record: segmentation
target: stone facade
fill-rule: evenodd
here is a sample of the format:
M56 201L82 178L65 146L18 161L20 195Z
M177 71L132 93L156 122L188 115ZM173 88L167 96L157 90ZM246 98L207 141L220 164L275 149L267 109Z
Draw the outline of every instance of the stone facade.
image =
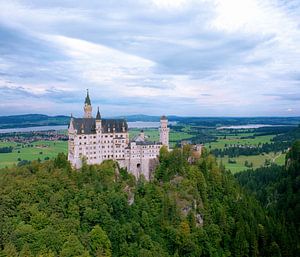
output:
M137 136L129 141L128 126L126 120L122 119L102 119L98 108L96 118L92 118L92 106L88 92L85 101L83 118L77 118L71 117L68 132L69 139L68 142L68 159L74 168L81 168L84 158L88 164L100 164L102 161L111 159L117 161L121 167L125 168L137 178L143 175L148 181L158 161L159 151L163 145L169 148L169 134L168 121L165 115L161 117L161 126L159 130L160 134L160 142L149 142L145 136L143 131Z

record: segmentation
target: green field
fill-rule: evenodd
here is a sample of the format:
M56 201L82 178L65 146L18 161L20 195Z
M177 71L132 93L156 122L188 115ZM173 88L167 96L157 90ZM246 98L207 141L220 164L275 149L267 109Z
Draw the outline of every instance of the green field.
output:
M19 145L15 143L0 142L0 147L13 146L14 148L12 153L0 153L0 168L18 163L18 160L26 160L30 161L39 159L43 161L46 157L53 158L60 152L67 153L67 141L38 141L31 143L32 147L24 144ZM270 142L274 135L260 136L253 138L242 139L241 137L250 136L254 133L242 133L228 134L224 135L219 131L214 130L213 132L218 138L217 142L206 143L205 146L208 150L216 149L217 148L222 149L231 145L235 145L239 144L244 145L256 145ZM234 173L248 169L245 165L245 160L253 164L253 168L257 168L264 165L266 159L270 160L276 164L283 165L285 160L285 154L273 153L253 156L240 156L234 159L237 163L228 163L228 157L218 158L218 161L223 163L227 169L229 169ZM193 135L189 134L191 130L190 126L186 125L181 132L174 131L170 130L170 146L171 148L175 147L176 143L182 140L193 138ZM159 140L159 130L154 128L144 130L146 136L148 136L148 140L155 141ZM140 129L130 129L129 131L130 139L140 133Z
M269 154L262 155L244 156L240 156L236 158L230 158L235 160L237 162L235 163L228 163L228 157L220 158L218 158L218 161L223 163L226 168L227 169L228 169L233 173L234 173L249 169L249 168L245 166L245 161L248 161L249 163L253 162L253 169L260 168L258 167L264 166L265 162L266 159L271 160L271 162L275 163L279 165L284 165L285 159L285 154L279 153L271 153Z
M14 143L12 142L0 142L0 147L13 146L14 148L12 153L0 153L0 169L7 166L11 166L18 163L18 159L31 161L32 160L39 160L37 159L43 160L47 157L51 158L55 157L58 153L63 152L67 152L67 141L37 141L29 144L34 146L33 147L23 144Z
M245 165L245 161L252 162L254 169L259 167L264 166L266 159L271 160L271 162L279 165L283 165L285 161L285 154L277 153L269 153L269 154L249 156L241 156L234 158L230 158L235 160L237 163L228 163L228 157L226 156L223 158L218 158L218 161L223 163L226 169L229 169L233 173L239 172L248 169ZM254 134L252 133L238 133L235 135L226 135L226 139L224 136L218 138L217 142L213 142L205 144L205 147L212 150L217 148L222 149L231 145L251 145L256 146L260 143L261 144L266 143L270 143L274 135L257 136L254 138L243 139L240 137L251 136Z
M218 138L217 142L213 142L205 144L206 147L210 149L214 149L218 148L221 149L225 148L226 143L227 145L227 146L236 144L251 145L258 145L259 143L263 144L264 143L269 143L274 136L275 135L259 136L254 137L256 138L241 139L241 137L243 137L253 135L253 133L251 134L243 134L231 135L227 135L226 138L222 137L218 137Z

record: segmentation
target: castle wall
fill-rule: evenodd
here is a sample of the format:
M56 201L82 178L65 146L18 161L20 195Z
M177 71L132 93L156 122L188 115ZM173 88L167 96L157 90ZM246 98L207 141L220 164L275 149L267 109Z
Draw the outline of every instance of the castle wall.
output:
M137 178L139 178L142 174L148 181L151 177L151 173L157 164L160 149L164 145L169 146L169 129L167 126L168 122L165 117L161 120L160 137L160 143L150 143L146 141L143 133L140 134L140 139L135 142L129 142L129 135L127 131L127 124L125 129L125 125L122 125L122 128L118 127L106 127L102 131L102 125L107 123L102 122L99 110L91 130L91 122L77 123L73 126L73 118L71 118L70 125L68 131L69 138L68 145L68 160L71 162L72 166L78 169L82 166L82 160L85 159L88 164L100 164L102 161L111 159L117 161L122 168L125 168ZM84 108L84 118L92 118L92 108L88 94ZM88 129L84 131L84 125L89 124ZM86 133L86 131L92 132L90 134Z
M111 159L116 160L120 160L124 159L126 143L128 139L128 133L102 133L97 132L96 134L90 134L76 135L72 136L69 140L69 159L72 164L77 168L81 167L81 162L76 161L85 157L88 164L98 164L105 160Z
M138 178L142 175L148 180L150 179L150 172L152 165L153 167L153 161L151 160L156 160L159 155L160 148L162 147L162 144L136 144L135 142L131 142L130 147L126 149L125 154L125 164L129 172L131 172L134 176Z

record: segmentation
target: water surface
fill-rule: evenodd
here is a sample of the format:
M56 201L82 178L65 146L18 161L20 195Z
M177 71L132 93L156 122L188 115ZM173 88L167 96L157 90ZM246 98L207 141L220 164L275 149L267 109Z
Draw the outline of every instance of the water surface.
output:
M18 128L0 129L0 133L4 133L23 132L28 132L45 131L54 130L56 131L61 130L65 130L69 127L66 125L58 125L54 126L38 126L34 127ZM146 128L157 128L160 126L160 122L150 122L137 121L133 122L127 122L129 128L141 128L139 129ZM174 124L174 122L170 122L169 124Z

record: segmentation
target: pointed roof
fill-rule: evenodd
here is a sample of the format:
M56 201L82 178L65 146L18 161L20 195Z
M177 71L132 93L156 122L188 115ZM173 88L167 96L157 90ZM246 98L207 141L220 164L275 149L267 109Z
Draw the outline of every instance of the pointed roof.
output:
M87 88L87 95L85 99L85 104L90 105L91 105L90 97L89 96L89 92Z
M100 116L99 106L97 112L96 116L96 120L101 120L101 114Z
M167 117L164 115L162 115L160 119L161 120L167 120Z
M68 126L68 129L73 130L74 128L74 123L73 125L74 119L72 114L71 112L70 122Z
M96 134L96 119L94 118L73 118L73 122L74 128L75 129L77 130L77 134ZM115 126L115 133L120 133L127 132L128 130L128 126L126 120L120 119L103 119L101 120L102 124L102 133L111 133L110 129ZM125 123L125 131L123 131L123 127Z

